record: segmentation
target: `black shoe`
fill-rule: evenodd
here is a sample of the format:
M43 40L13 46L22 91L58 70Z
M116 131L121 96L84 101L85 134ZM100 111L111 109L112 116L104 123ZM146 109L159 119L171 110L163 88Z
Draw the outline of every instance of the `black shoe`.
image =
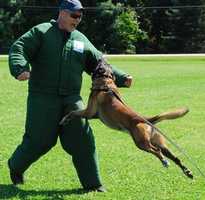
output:
M88 188L83 188L88 192L106 192L106 191L105 187L101 185L102 186L96 186Z
M10 176L11 180L14 185L23 184L24 184L24 178L22 173L16 172L15 171L11 169L10 164L10 160L8 160L8 165L10 172Z

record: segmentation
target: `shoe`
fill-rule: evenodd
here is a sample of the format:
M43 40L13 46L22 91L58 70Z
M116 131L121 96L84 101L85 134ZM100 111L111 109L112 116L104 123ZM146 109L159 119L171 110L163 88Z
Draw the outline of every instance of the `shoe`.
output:
M11 169L10 164L10 160L8 160L8 165L10 172L10 176L11 180L14 185L23 184L24 184L24 178L22 173L16 172L15 171Z
M105 187L101 185L102 186L97 186L96 188L96 186L88 188L83 188L88 192L106 192L106 191Z

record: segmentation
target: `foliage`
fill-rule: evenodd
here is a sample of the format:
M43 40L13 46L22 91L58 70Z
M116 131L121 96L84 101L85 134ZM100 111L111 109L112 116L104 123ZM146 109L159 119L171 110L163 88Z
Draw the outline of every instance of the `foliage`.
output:
M51 0L53 1L45 0L37 0L39 1L33 0L27 0L25 4L25 6L29 6L24 9L23 10L23 15L27 22L29 21L29 23L25 23L23 27L27 30L33 26L38 24L41 23L49 21L52 18L56 18L57 16L58 10L59 0ZM35 6L38 6L36 9Z
M204 52L205 34L205 17L204 19L205 11L205 7L204 9L205 1L203 0L195 0L197 1L189 0L129 0L114 0L115 4L118 2L122 2L126 6L130 5L136 7L140 5L141 9L136 9L137 15L138 13L140 24L140 28L147 32L149 39L146 43L141 44L141 48L144 52L149 53L168 53L199 52ZM200 8L191 8L185 7L192 5L203 6ZM171 8L171 6L181 6L181 8ZM155 7L151 9L150 7Z
M201 16L201 11L203 10L196 8L186 8L184 9L173 9L169 12L168 19L169 28L167 33L165 36L168 37L164 39L164 48L166 48L169 52L178 53L189 52L191 48L193 52L198 52L198 47L199 47L196 42L199 38L199 34L204 31L201 26L200 22ZM193 5L201 5L202 1L200 0L195 0L193 4L193 0L185 0L187 1L179 0L181 1L176 1L175 6L180 6L184 5L184 6L192 4Z
M121 7L119 6L115 6L111 1L107 1L105 2L101 2L97 4L98 8L98 10L92 11L86 14L89 19L90 20L85 20L82 26L84 28L83 33L84 31L90 40L95 43L95 46L105 52L109 53L115 51L114 45L113 42L113 38L115 35L114 29L113 28L115 20L117 16L121 11Z
M141 41L143 41L148 38L147 37L146 33L142 31L139 27L139 24L138 19L136 13L133 9L129 8L128 8L121 13L121 14L117 16L114 26L114 30L116 33L116 46L120 51L121 49L121 53L125 52L126 53L136 53L136 47L138 42Z
M89 23L89 25L83 24L82 27L87 27L84 31L92 41L93 40L96 46L103 51L109 53L136 53L136 48L137 42L142 41L146 38L146 33L139 28L139 24L137 16L135 12L130 8L124 9L123 5L119 3L115 5L110 0L98 3L98 10L89 15L89 21L87 20L83 23Z
M25 21L23 17L22 16L22 10L20 9L16 9L25 3L25 0L17 2L10 0L11 1L7 1L1 2L0 13L0 52L3 51L8 50L6 49L2 49L7 46L7 47L17 38L17 34L21 33L21 29L22 25ZM10 9L7 9L6 8L8 8L9 5ZM4 7L6 7L5 9L4 10Z
M205 0L131 0L87 0L82 1L83 5L89 8L85 12L84 17L79 28L95 45L100 50L107 53L178 53L205 52L205 8L183 8L183 6L193 5L205 5ZM20 1L16 0L0 0L0 52L8 53L8 49L12 42L34 25L44 22L57 17L58 11L57 7L61 0L48 1L50 0L24 0ZM182 6L181 8L164 8L168 6ZM91 9L91 7L97 7L97 9ZM38 6L37 8L31 6Z
M148 7L153 6L157 8L151 9L147 9L143 10L139 13L141 21L142 27L148 33L149 37L149 43L147 46L147 51L151 53L168 53L199 52L200 46L197 41L203 40L200 36L204 35L205 30L203 28L205 21L202 17L203 8L193 8L183 7L183 6L196 5L204 5L204 2L202 0L198 0L194 1L190 0L185 1L183 0L153 0L151 1L145 0L142 6ZM182 6L181 8L166 8L170 6ZM165 8L159 9L159 7L165 7Z

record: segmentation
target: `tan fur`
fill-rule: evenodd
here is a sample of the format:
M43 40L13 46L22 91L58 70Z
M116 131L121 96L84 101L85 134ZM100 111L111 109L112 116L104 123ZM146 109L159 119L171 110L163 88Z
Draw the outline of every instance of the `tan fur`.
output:
M111 78L99 78L93 81L91 92L89 98L87 107L85 110L77 111L73 111L65 116L59 124L63 124L67 122L73 118L78 116L90 119L96 115L97 113L100 120L105 124L110 127L114 129L128 132L132 136L133 140L137 147L156 156L161 161L164 166L168 167L168 161L164 158L166 157L174 161L182 170L187 177L193 178L191 171L184 166L181 162L167 147L165 142L165 138L148 124L146 122L141 116L130 108L123 102L121 98L118 90L114 82ZM188 112L188 108L181 108L174 111L166 112L152 117L148 117L145 119L154 124L163 120L171 119L175 119L184 116Z

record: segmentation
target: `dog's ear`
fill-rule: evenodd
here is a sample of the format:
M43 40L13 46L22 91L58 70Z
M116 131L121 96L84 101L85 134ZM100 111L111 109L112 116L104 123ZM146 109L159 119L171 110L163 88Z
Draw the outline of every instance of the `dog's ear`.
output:
M114 73L112 73L113 81L115 82L116 81L116 77L115 77Z
M95 59L90 59L90 57L89 55L87 60L86 58L85 66L85 70L88 74L92 75L98 66L103 64L104 60L104 59L103 57L99 57L101 58L97 60Z
M102 57L101 62L102 60L102 63L104 66L112 69L111 65L109 64L106 58Z

